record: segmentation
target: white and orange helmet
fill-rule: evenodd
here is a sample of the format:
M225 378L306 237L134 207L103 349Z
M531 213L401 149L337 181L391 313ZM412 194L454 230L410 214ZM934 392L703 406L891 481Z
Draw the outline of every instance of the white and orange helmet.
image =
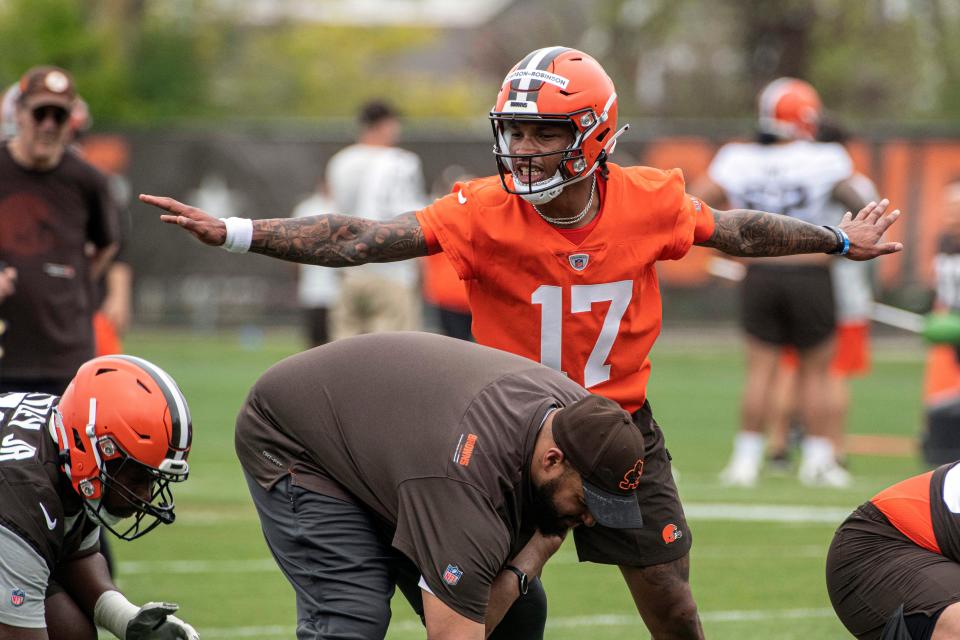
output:
M612 81L598 62L582 51L556 46L534 50L518 62L505 77L490 117L494 135L494 152L504 189L511 193L518 194L534 204L544 204L557 196L566 185L590 177L604 159L613 152L617 138L629 127L617 130L617 95ZM570 146L560 151L540 154L511 154L505 128L509 123L518 122L547 122L567 124L572 128L574 139ZM558 170L554 175L537 182L522 185L507 177L521 161L560 154L561 158Z
M187 461L192 439L192 422L186 400L173 379L159 367L143 359L125 355L113 355L95 358L82 365L59 401L54 417L54 432L61 454L62 467L75 491L83 498L86 511L118 537L129 540L139 537L161 523L168 524L174 522L174 501L168 484L185 480L190 470ZM116 479L116 475L128 465L132 465L150 477L152 485L149 499L145 500ZM120 520L105 510L102 499L107 492L116 492L136 510L133 522L118 530Z
M781 77L768 84L759 94L758 102L759 127L761 132L785 139L800 139L813 140L816 134L822 111L822 105L819 95L812 85L805 81L789 77Z

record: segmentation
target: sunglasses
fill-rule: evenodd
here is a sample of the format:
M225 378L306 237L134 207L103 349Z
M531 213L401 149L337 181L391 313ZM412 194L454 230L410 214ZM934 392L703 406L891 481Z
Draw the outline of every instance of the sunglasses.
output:
M42 124L48 117L52 117L55 122L58 126L62 126L69 118L69 112L64 108L50 105L35 107L31 112L34 120L36 124Z

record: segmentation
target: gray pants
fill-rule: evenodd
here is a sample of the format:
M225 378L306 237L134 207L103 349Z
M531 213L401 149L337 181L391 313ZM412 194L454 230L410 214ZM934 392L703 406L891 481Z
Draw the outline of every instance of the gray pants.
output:
M423 618L422 594L418 586L420 572L410 560L390 545L392 530L367 510L355 504L311 492L291 483L289 475L267 492L245 472L247 482L267 544L278 565L296 592L298 640L367 640L384 638L391 617L390 600L398 586L419 616ZM542 638L546 619L546 597L538 578L532 582L527 595L517 600L490 638L494 640L534 640Z

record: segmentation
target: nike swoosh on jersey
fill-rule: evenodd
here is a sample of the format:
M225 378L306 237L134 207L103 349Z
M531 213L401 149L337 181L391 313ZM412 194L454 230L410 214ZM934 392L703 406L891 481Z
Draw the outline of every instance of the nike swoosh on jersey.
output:
M462 190L459 190L457 195L459 204L464 204L467 202L467 198L463 194Z
M57 519L51 519L45 507L42 503L39 503L41 509L45 518L47 526L49 530L53 530L56 526L57 522Z

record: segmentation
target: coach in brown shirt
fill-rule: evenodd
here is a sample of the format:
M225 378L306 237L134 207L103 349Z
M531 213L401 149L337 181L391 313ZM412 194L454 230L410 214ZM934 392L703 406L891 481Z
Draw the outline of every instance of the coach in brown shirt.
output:
M453 339L421 333L387 333L350 338L299 354L272 367L254 386L237 420L236 446L271 552L297 592L298 638L346 637L383 638L390 620L390 596L398 583L426 623L428 638L484 638L485 629L493 629L537 574L566 529L583 524L622 528L642 526L642 517L634 492L643 469L643 438L628 414L612 402L590 394L559 372L520 357ZM493 637L543 637L543 619L536 630L503 624Z
M37 66L25 72L17 86L16 115L17 133L10 141L0 142L0 268L0 316L8 329L1 339L3 354L0 364L0 392L24 391L61 395L79 366L94 356L92 319L95 308L93 284L108 265L117 248L117 216L104 176L67 146L73 134L69 126L70 113L78 100L73 80L66 70L51 66Z

